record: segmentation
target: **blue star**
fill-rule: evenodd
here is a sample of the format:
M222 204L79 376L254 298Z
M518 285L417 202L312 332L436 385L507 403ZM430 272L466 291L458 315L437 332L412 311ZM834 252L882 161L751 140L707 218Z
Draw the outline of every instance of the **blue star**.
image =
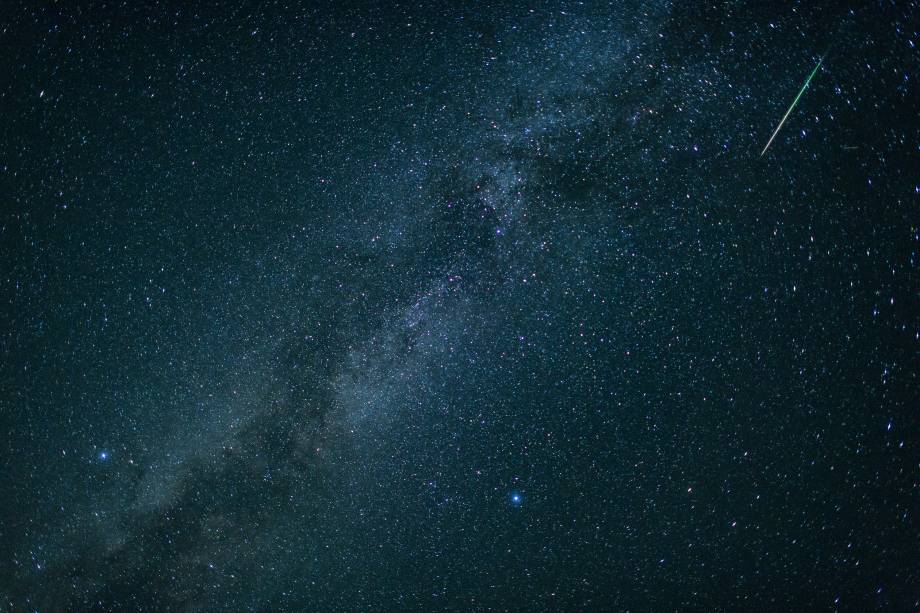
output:
M523 502L523 496L520 492L514 491L510 493L510 502L512 506L517 507L521 506Z
M109 458L109 454L108 452L103 450L98 453L98 457L100 461L107 461Z

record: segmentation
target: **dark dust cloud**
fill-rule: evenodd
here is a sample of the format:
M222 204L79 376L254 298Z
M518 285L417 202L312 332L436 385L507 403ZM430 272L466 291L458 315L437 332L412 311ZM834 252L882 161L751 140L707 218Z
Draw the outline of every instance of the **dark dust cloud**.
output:
M537 2L529 3L361 3L7 2L0 8L0 324L0 611L612 610L916 610L920 607L918 401L920 394L920 8L915 2L815 3L781 2ZM759 153L820 56L821 67L765 156Z

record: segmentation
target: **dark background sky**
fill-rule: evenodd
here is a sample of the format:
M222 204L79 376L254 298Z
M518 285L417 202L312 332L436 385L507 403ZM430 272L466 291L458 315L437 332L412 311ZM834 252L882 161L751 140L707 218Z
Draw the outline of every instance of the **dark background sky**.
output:
M914 2L795 3L785 2L445 3L172 3L4 2L0 9L0 393L0 610L789 610L916 610L920 608L918 403L920 330L920 9ZM766 155L758 154L822 53L825 61Z

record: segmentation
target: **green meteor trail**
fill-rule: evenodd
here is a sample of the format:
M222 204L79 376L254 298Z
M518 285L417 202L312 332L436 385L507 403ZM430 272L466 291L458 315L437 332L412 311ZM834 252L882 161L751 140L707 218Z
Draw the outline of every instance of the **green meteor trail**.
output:
M823 61L823 55L807 79L787 111L774 131L760 155L763 156L766 151L769 147L791 113L808 86L810 82L817 72Z

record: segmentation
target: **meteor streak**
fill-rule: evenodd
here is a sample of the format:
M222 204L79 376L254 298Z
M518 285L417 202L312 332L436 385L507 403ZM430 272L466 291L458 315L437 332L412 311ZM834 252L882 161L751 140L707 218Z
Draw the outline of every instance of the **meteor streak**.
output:
M823 62L824 56L822 56L800 90L792 103L774 131L760 155L762 157L769 147L791 113L808 86L810 82L817 72Z

